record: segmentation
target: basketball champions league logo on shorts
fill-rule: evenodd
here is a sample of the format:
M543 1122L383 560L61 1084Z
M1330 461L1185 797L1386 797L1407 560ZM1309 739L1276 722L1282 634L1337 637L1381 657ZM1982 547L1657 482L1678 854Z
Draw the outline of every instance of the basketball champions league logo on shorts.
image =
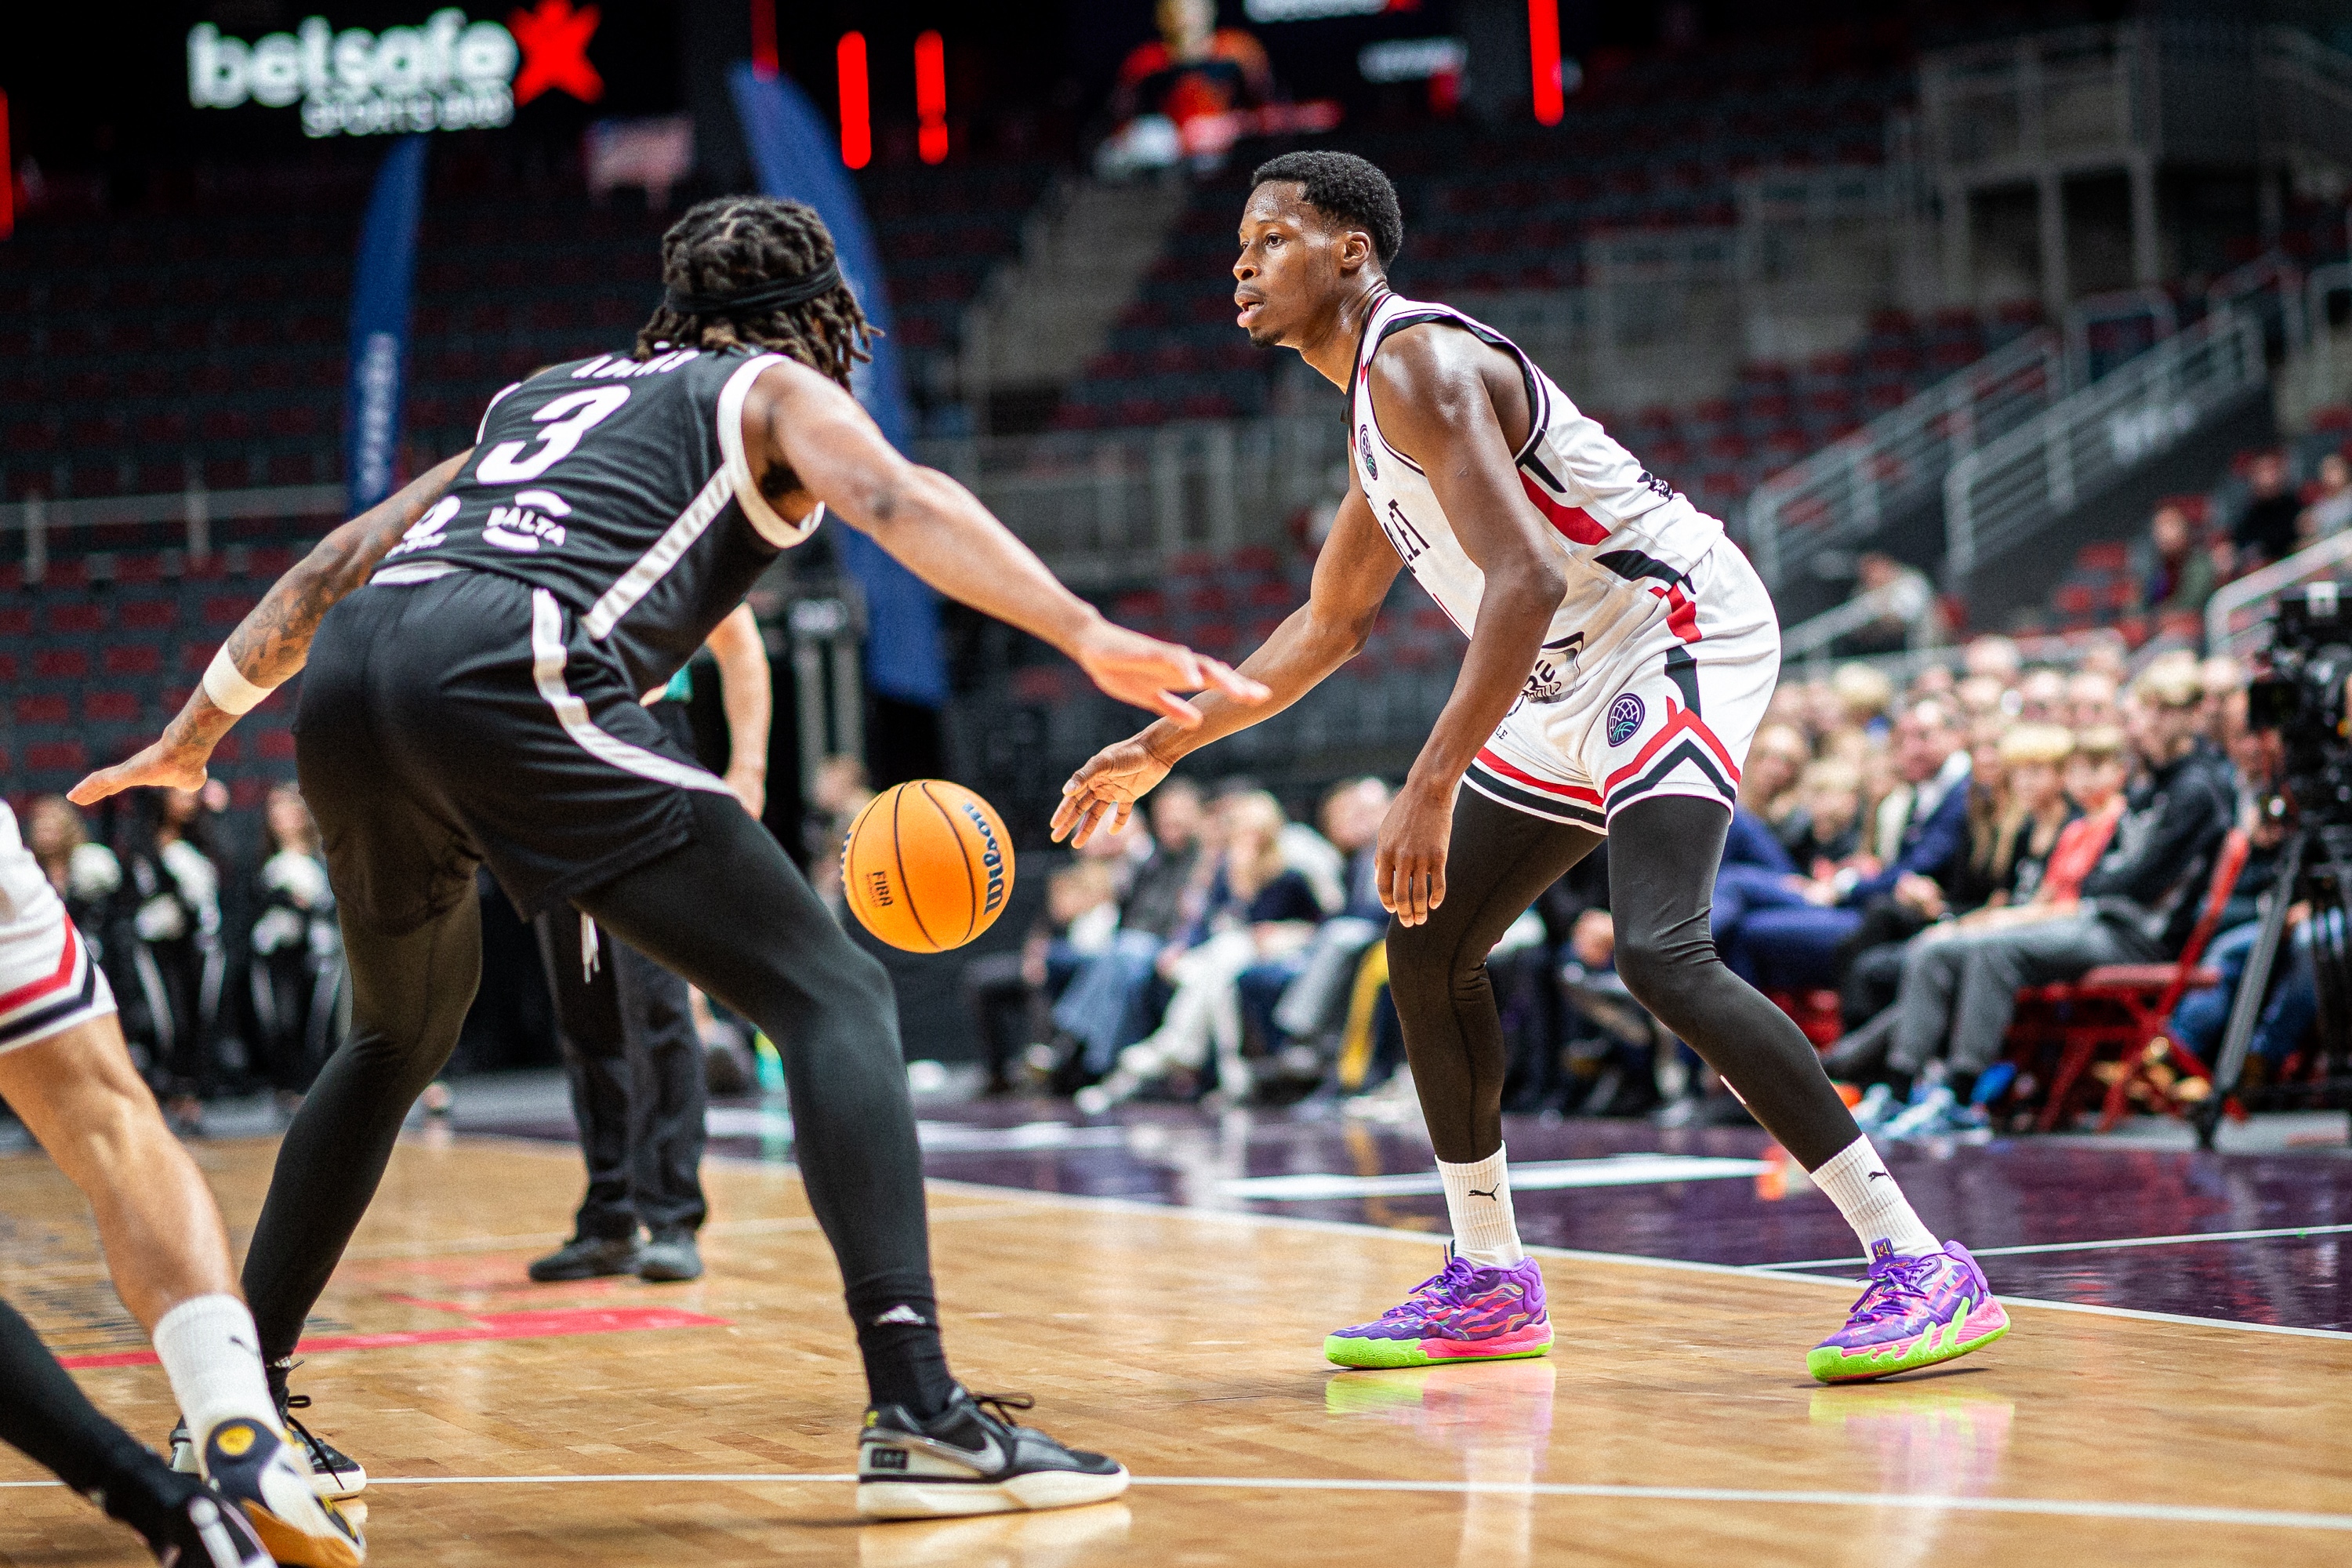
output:
M1638 732L1645 716L1645 709L1643 700L1637 694L1626 693L1617 698L1609 710L1607 737L1609 744L1613 747L1622 745Z
M1359 453L1367 476L1374 480L1379 478L1369 426L1359 426Z

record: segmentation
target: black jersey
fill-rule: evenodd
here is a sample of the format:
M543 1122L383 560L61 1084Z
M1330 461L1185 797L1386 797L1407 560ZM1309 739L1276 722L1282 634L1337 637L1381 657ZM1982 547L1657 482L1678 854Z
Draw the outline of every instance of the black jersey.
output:
M759 492L744 453L740 413L753 380L782 355L732 349L673 351L643 362L612 354L551 366L500 392L485 412L474 452L440 500L389 552L377 581L411 582L450 567L498 574L548 591L574 614L593 643L614 656L636 690L651 690L686 663L781 550L805 539L822 518L821 507L799 526L785 521Z

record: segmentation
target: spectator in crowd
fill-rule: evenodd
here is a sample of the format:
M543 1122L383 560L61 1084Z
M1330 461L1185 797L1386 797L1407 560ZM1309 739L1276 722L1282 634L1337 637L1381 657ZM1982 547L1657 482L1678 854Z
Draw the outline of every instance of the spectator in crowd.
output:
M1859 852L1861 846L1861 771L1850 761L1832 756L1809 764L1795 792L1800 803L1783 822L1782 836L1792 863L1813 881L1827 882Z
M2177 505L2168 504L2158 507L2150 524L2147 566L2143 573L2143 605L2160 621L2167 616L2200 616L2219 584L2211 554L2200 546L2187 512Z
M102 964L110 961L109 940L114 935L110 910L122 881L121 862L112 850L89 840L81 813L63 795L50 795L33 800L25 817L26 842L75 921L79 935Z
M1202 911L1181 936L1162 950L1156 966L1173 989L1162 1019L1151 1035L1121 1051L1114 1072L1079 1096L1079 1109L1093 1115L1175 1071L1199 1073L1213 1063L1219 1093L1227 1103L1244 1102L1253 1090L1252 1072L1244 1060L1237 979L1251 964L1306 946L1324 912L1306 875L1286 863L1281 844L1286 818L1273 795L1251 789L1226 796L1217 806L1221 847Z
M1270 1044L1306 1051L1287 1067L1293 1077L1318 1076L1336 1056L1344 1010L1364 952L1383 938L1388 921L1377 881L1377 841L1392 794L1379 778L1364 777L1341 783L1326 795L1320 815L1324 837L1345 858L1343 898L1338 912L1320 925L1307 946L1252 966L1240 979L1244 1013L1255 1018Z
M1902 652L1927 640L1934 606L1934 588L1924 573L1883 552L1865 551L1857 559L1853 604L1870 606L1873 618L1840 640L1846 650L1856 656Z
M249 985L257 1063L287 1110L299 1103L338 1042L337 1018L343 971L340 932L316 826L298 789L282 784L268 792L264 813L269 852L253 873L252 904L261 911L249 929Z
M1893 681L1884 672L1865 664L1851 663L1840 666L1832 676L1830 686L1835 700L1835 712L1829 721L1831 727L1856 729L1867 732L1883 732L1888 723L1896 695Z
M2330 452L2320 459L2313 495L2298 518L2298 541L2303 545L2312 544L2352 527L2352 465L2342 452Z
M2038 667L2025 672L2015 688L2015 717L2022 722L2066 725L2069 718L2066 696L2066 677L2062 671L2047 667Z
M1080 962L1052 1013L1061 1041L1044 1064L1055 1093L1069 1093L1095 1082L1111 1070L1118 1050L1139 1040L1153 1026L1148 997L1157 980L1157 963L1163 947L1194 917L1205 895L1210 859L1204 840L1208 822L1200 788L1188 778L1171 777L1153 792L1143 815L1150 821L1150 837L1138 834L1129 856L1117 931L1106 950Z
M2019 681L2022 668L2022 656L2016 643L2007 637L1990 635L1972 639L1963 650L1962 670L1965 676L1990 678L2005 687Z
M1798 804L1794 789L1811 757L1801 730L1787 722L1768 721L1759 731L1751 745L1738 788L1738 801L1777 834Z
M141 792L133 800L131 828L121 851L128 908L129 965L136 983L135 995L121 998L128 1030L148 1046L168 1120L181 1131L201 1131L203 1100L218 1087L214 1048L226 977L219 868L211 851L200 796L194 791L165 789Z
M1931 901L1930 887L1955 875L1965 854L1970 763L1960 728L1948 706L1931 699L1913 704L1898 721L1890 752L1901 779L1878 807L1874 854L1807 890L1807 907L1767 909L1746 915L1723 948L1727 963L1765 988L1808 988L1838 984L1837 952L1862 926L1864 911L1885 900L1917 908Z
M2112 728L2120 722L2116 680L2099 671L2081 669L2069 678L2066 684L2066 724L2075 731Z
M1896 1125L1914 1131L1958 1123L1971 1104L1978 1078L1998 1057L2020 986L2071 980L2103 963L2160 962L2177 954L2195 922L2212 862L2234 810L2235 784L2228 765L2200 734L2202 690L2193 664L2158 662L2136 682L2126 711L2137 771L2106 852L2084 879L2078 905L2045 905L2033 919L1988 922L1990 927L1915 945L1906 958L1888 1059L1890 1097L1902 1098L1933 1059L1944 1058L1947 1073Z
M2231 531L2241 573L2284 558L2296 548L2297 521L2301 507L2290 483L2285 454L2275 449L2255 454L2247 471L2250 501Z
M1265 103L1273 95L1274 84L1267 54L1257 39L1242 28L1218 27L1215 0L1159 0L1155 14L1160 38L1138 46L1120 65L1109 109L1118 127L1097 153L1097 172L1112 180L1186 162L1198 173L1212 173L1220 165L1241 129L1234 111Z
M1126 854L1125 835L1097 834L1068 865L1055 870L1048 879L1045 908L1017 952L985 954L966 964L961 984L982 1046L986 1074L983 1093L1010 1093L1018 1087L1013 1072L1028 1047L1044 1037L1050 1008L1082 963L1107 951L1118 937L1118 913L1117 864Z

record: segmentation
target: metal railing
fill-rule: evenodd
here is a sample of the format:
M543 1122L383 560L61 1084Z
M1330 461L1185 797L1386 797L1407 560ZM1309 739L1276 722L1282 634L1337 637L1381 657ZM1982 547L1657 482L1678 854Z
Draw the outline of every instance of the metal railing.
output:
M1171 557L1196 552L1222 553L1244 544L1276 542L1300 509L1339 497L1344 487L1344 422L1329 416L1277 416L1259 419L1188 422L1141 429L917 443L918 458L956 475L1067 581L1083 588L1149 582Z
M1827 656L1837 640L1881 621L1903 616L1906 624L1906 647L1913 652L1933 646L1937 624L1931 595L1896 585L1867 592L1782 630L1781 658L1784 668L1803 658L1816 661ZM1909 603L1924 598L1916 615L1906 615Z
M1795 466L1768 478L1752 495L1743 514L1747 544L1762 577L1776 588L1815 553L1868 538L1891 516L1932 497L1951 465L1961 456L2032 418L2066 393L2067 383L2059 334L2043 328L1983 358Z
M2331 574L2329 570L2352 560L2352 531L2333 535L2221 587L2208 603L2206 610L2206 638L2208 654L2244 655L2255 651L2257 641L2266 624L2257 611L2261 604L2296 584Z
M2157 346L2029 421L1958 460L1945 478L1946 587L1961 592L1974 570L2172 447L2267 378L2261 327L2250 315L2226 308Z
M185 553L199 561L211 552L214 524L243 520L343 516L347 497L342 485L327 485L212 489L195 482L180 491L105 498L47 499L37 494L21 502L0 505L0 539L11 533L21 534L26 579L37 584L45 578L53 540L79 529L121 524L178 524Z

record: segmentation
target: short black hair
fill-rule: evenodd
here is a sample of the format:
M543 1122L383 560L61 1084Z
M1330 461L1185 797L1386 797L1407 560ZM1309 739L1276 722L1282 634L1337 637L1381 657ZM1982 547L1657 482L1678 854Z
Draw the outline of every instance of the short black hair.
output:
M1253 174L1252 190L1269 182L1296 182L1302 185L1302 199L1329 215L1369 232L1377 259L1386 268L1401 250L1404 222L1391 181L1378 166L1357 155L1338 151L1314 150L1284 153L1259 165Z

